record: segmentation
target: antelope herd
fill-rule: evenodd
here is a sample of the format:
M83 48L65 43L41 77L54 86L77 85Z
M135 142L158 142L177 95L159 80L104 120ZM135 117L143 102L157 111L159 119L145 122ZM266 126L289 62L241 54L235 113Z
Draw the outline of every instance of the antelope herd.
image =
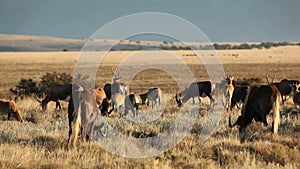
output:
M77 84L54 85L44 99L36 98L41 104L43 112L47 110L47 104L52 101L56 102L56 108L61 109L60 100L68 101L69 138L68 141L68 147L75 146L79 131L83 140L91 140L93 136L94 120L99 116L104 115L109 116L113 111L117 111L123 116L127 116L131 111L134 117L138 117L139 105L147 103L148 107L151 101L152 108L160 105L163 95L162 89L156 87L150 88L144 93L140 94L128 93L128 88L123 82L122 84L119 70L113 72L113 76L112 83L105 84L103 88L89 89L84 89L81 85ZM193 105L195 104L194 97L198 98L201 104L201 97L209 97L211 106L215 104L215 96L216 90L222 91L225 98L224 108L226 112L231 111L235 107L241 110L241 114L233 125L231 122L231 115L229 115L229 127L239 126L240 139L241 143L245 141L246 127L251 123L253 119L258 122L262 122L266 126L268 125L267 116L270 112L273 112L273 120L272 125L273 133L277 134L280 122L280 99L283 105L288 97L292 95L295 106L300 106L299 80L290 80L284 79L279 82L273 82L274 78L270 83L268 76L267 77L268 84L259 86L241 85L234 85L234 76L226 76L221 83L215 84L210 81L193 82L184 90L175 94L175 100L179 108L183 106L188 100L193 99ZM0 112L8 115L9 120L12 113L19 121L23 121L21 113L13 101L0 100Z

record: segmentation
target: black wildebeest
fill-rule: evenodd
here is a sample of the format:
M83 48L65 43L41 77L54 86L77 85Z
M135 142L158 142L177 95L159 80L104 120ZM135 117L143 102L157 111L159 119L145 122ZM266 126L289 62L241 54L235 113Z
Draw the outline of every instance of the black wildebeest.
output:
M7 118L9 121L12 114L18 121L23 122L24 120L23 121L22 115L18 108L17 107L16 103L12 101L0 99L0 114L8 115L8 118Z
M243 104L247 95L250 90L250 86L247 85L239 86L236 85L234 88L233 94L231 100L230 110L232 110L234 106L238 105L236 106L239 108L241 107L240 104Z
M160 105L162 98L162 90L160 88L156 87L153 88L150 88L146 93L142 94L140 94L140 99L141 97L142 104L145 104L147 99L147 104L145 105L149 106L150 101L152 104L152 109L158 100L159 105Z
M56 102L56 110L58 107L61 111L61 107L60 100L68 101L70 98L72 94L72 84L66 84L60 85L62 84L55 84L57 85L53 85L49 92L44 99L41 100L37 98L38 102L40 102L42 107L42 110L45 111L47 110L47 106L49 102L53 101Z
M270 82L268 76L266 76L267 82L268 84L272 84L276 85L276 87L277 87L281 94L281 99L283 104L283 106L285 102L289 96L293 96L294 94L292 88L293 85L295 84L299 84L299 81L297 80L290 80L284 79L279 82L273 82L274 78L272 79L271 83Z
M242 144L245 140L246 132L246 127L251 123L254 118L258 123L258 121L262 122L266 126L268 125L266 116L273 110L273 121L272 125L273 133L277 134L279 126L280 120L280 92L276 86L277 85L271 84L269 85L263 85L259 87L255 86L251 88L249 93L245 101L245 105L243 106L242 115L239 116L236 122L232 125L230 115L229 118L229 127L233 127L236 125L240 126L239 127L239 131L240 141Z
M84 142L87 140L92 140L92 139L94 132L94 127L96 119L101 115L98 105L96 101L95 90L83 90L81 87L79 90L73 91L73 93L68 105L68 112L69 128L69 132L68 143L67 147L70 148L71 144L75 147L79 132L80 130L81 134L81 135ZM103 137L107 134L102 133ZM102 130L99 131L102 132Z
M198 97L209 97L209 98L211 102L210 104L212 104L214 101L212 94L214 89L214 85L209 81L204 81L200 82L194 82L187 88L184 91L179 94L180 98L178 98L178 94L176 94L175 98L178 105L180 107L191 98ZM199 100L200 102L200 99Z
M293 102L296 107L299 107L300 103L300 95L299 88L300 84L294 84L293 86L294 94L293 98Z

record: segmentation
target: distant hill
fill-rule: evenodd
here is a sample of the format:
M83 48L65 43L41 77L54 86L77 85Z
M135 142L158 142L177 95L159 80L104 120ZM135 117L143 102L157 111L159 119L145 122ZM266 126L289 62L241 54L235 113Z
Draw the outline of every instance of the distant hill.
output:
M190 46L194 49L199 49L203 50L215 48L217 50L224 50L247 49L252 49L254 48L261 49L265 48L266 49L273 47L293 45L300 45L300 43L292 42L275 42L277 43L269 42L229 42L211 43L189 42L184 43L180 42L160 41L149 41L127 40L117 40L99 39L95 40L89 41L91 49L94 47L97 47L93 49L102 50L107 49L107 47L114 45L110 50L151 50L155 49L172 50L190 50ZM6 34L0 34L0 52L7 51L68 51L80 51L84 44L88 41L85 39L80 39L62 38L46 36L19 35Z
M22 35L0 34L0 51L62 51L64 50L77 51L81 49L85 41L86 40L80 39L75 39L61 38L45 36L40 36Z

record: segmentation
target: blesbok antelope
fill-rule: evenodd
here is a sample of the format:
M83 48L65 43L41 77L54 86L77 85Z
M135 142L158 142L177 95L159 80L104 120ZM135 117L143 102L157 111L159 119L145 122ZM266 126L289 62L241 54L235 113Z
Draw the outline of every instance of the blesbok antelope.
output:
M209 97L209 98L211 102L210 104L213 104L214 102L214 98L213 100L212 94L214 89L214 85L209 81L204 81L200 82L193 82L186 90L185 88L185 92L180 94L181 95L179 99L178 96L178 94L176 94L175 98L178 105L180 107L191 98L196 97Z
M132 111L135 118L136 116L137 118L138 113L139 103L140 103L139 98L139 96L135 94L132 94L128 95L125 99L125 109L124 113L125 117L129 112L130 111Z
M299 84L294 84L293 90L294 90L293 102L296 108L297 107L298 108L300 104L300 91L299 90L300 84L298 83Z
M81 132L81 134L83 142L85 142L88 140L92 140L93 134L94 134L94 130L95 120L101 116L101 113L99 109L96 101L95 90L88 90L84 91L81 87L77 90L73 92L71 99L69 100L68 109L69 131L68 143L67 147L70 148L71 146L75 147L78 137L79 132ZM101 135L105 136L107 131L106 131ZM101 128L104 125L100 125ZM102 130L99 131L102 132Z
M126 95L127 95L128 91L127 86L123 83L121 82L121 78L119 69L118 68L114 71L112 70L113 77L112 82L113 83L108 83L104 85L104 90L106 94L107 99L110 100L112 96L116 93L120 93Z
M8 115L8 118L7 118L9 121L12 114L18 121L22 122L24 121L22 117L22 114L17 107L16 103L13 101L6 100L2 99L0 99L0 113L4 115Z
M225 106L226 110L228 111L231 105L231 101L233 94L234 90L234 86L233 83L234 77L232 76L228 76L225 78L227 82L225 94L226 101Z
M49 93L48 93L44 99L42 99L42 100L37 97L36 96L37 101L41 103L42 109L44 112L45 110L46 112L48 103L52 101L56 102L56 110L58 107L61 111L61 107L60 100L69 101L70 98L72 94L72 84L66 84L60 85L62 84L57 84L53 86L52 86Z
M230 110L232 110L234 106L238 106L236 107L240 108L243 106L241 106L244 102L247 95L250 90L250 86L249 85L245 85L241 86L236 85L234 88L233 94L231 100Z
M150 101L152 104L152 109L156 104L158 101L159 105L161 104L162 96L162 90L160 88L156 87L154 88L150 88L146 93L142 94L140 94L140 96L142 103L143 104L148 103L145 105L149 106Z
M239 128L239 133L240 141L242 144L245 140L246 132L246 127L251 123L253 118L254 120L258 122L262 122L266 126L268 125L266 116L273 110L273 120L272 127L273 133L277 134L280 122L280 92L276 86L277 85L272 84L268 85L263 85L259 87L254 86L250 90L250 91L245 100L245 104L243 107L242 111L242 115L239 116L236 122L232 125L231 122L231 118L229 115L229 127L231 128L238 124Z

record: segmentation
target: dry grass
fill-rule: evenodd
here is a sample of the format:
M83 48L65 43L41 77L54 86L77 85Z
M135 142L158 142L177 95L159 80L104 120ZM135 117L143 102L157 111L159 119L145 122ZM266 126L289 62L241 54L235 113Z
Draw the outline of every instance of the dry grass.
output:
M222 113L222 119L217 128L208 140L202 144L199 141L199 135L207 115L208 100L203 101L203 108L198 115L198 119L190 133L176 146L164 153L153 157L138 159L124 158L111 153L92 143L91 145L80 143L78 148L69 151L65 150L68 134L68 127L66 111L67 104L63 103L64 111L54 111L55 103L50 103L48 113L42 113L39 104L32 98L16 101L27 122L23 123L3 120L0 124L0 168L7 168L263 168L300 168L300 122L298 112L289 102L285 112L282 116L281 125L278 135L272 135L270 126L264 127L259 123L251 124L248 128L247 142L240 145L238 137L238 129L228 129L228 114ZM283 47L269 50L218 51L224 66L226 74L230 74L240 78L259 77L264 79L266 72L276 72L276 81L285 77L291 79L300 79L298 74L300 61L297 59L300 49L296 47ZM15 85L22 78L32 78L37 80L43 74L51 71L72 73L79 52L37 52L31 53L21 52L19 53L0 53L0 79L0 91L4 98L9 96L7 90ZM165 73L157 70L146 70L136 76L130 84L130 91L140 93L152 86L160 86L166 94L167 102L165 112L151 123L139 124L131 123L117 116L113 118L106 118L109 124L124 134L134 137L145 137L158 134L168 128L174 121L179 113L173 97L177 89L175 80ZM134 52L111 52L103 64L102 70L97 72L97 84L101 86L105 83L111 81L111 68L121 61L126 56ZM197 58L190 56L183 56L191 51L173 51L172 53L183 59L196 74L196 80L207 80L207 75L203 66L194 64ZM148 107L142 106L142 114ZM237 112L233 114L233 120L238 116ZM176 64L173 69L176 71Z

